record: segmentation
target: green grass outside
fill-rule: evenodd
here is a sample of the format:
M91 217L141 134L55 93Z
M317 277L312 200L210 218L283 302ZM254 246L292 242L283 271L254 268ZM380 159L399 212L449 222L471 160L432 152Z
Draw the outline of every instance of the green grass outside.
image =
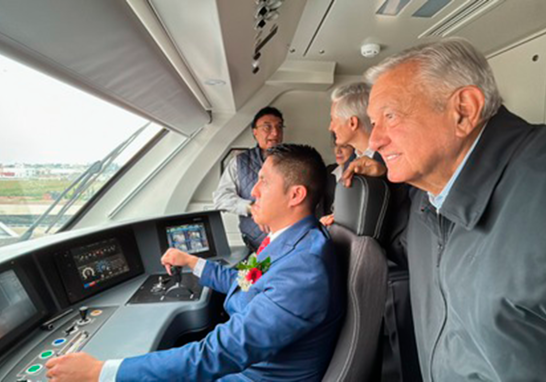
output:
M0 182L0 197L22 197L34 200L41 200L47 197L48 193L51 198L55 199L71 184L70 180L49 179L39 180L6 180L2 179ZM86 192L83 198L84 200L89 197L99 188L104 184L101 182L95 182ZM67 198L71 196L72 191L65 196Z

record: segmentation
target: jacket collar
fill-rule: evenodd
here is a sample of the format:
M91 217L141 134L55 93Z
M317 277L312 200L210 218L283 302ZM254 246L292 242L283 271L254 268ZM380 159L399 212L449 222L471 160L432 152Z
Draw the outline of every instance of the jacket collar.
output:
M255 147L250 150L252 150L256 152L257 156L261 162L262 166L264 162L264 160L263 153L261 149L257 143Z
M497 114L490 119L479 142L473 151L441 208L440 213L450 220L470 230L477 224L484 212L495 189L512 157L525 139L533 130L525 121L508 111L505 107L501 106Z
M270 256L271 264L282 258L291 252L299 241L308 233L310 229L317 227L323 227L313 215L309 215L296 223L284 232L263 250L258 257L259 262ZM226 300L230 298L233 293L237 290L239 290L239 286L237 282L234 282L231 286L226 297ZM323 228L323 232L327 232Z
M306 235L309 230L318 226L318 221L313 215L309 215L294 224L284 232L270 244L265 248L262 251L258 257L258 260L262 261L270 256L271 264L290 253L301 239Z

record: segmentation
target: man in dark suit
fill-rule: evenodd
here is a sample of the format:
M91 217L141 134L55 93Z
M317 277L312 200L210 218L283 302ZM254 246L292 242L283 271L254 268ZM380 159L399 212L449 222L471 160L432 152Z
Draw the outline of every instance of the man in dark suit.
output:
M491 68L485 57L466 40L450 38L412 48L387 59L367 72L366 79L372 86L368 111L373 126L369 146L381 154L388 168L388 179L394 182L405 182L415 187L406 233L407 255L409 261L411 298L421 370L425 381L543 381L546 374L546 238L543 231L546 224L546 126L532 126L503 107Z
M339 182L344 171L355 157L354 148L349 145L341 145L335 144L335 135L332 134L334 146L335 163L330 164L326 166L327 176L327 182L324 194L324 199L322 204L320 213L322 216L333 214L333 207L336 184Z
M236 271L171 248L163 255L162 262L169 272L171 265L201 268L201 284L227 294L225 308L231 318L224 324L219 325L201 341L188 344L182 347L118 361L109 361L105 364L83 353L53 359L47 363L48 375L54 382L75 381L101 381L232 381L260 380L275 381L320 381L327 367L335 345L345 306L343 297L344 281L340 279L329 235L313 215L325 183L325 166L319 154L312 147L297 145L281 145L268 150L268 155L252 193L255 198L252 214L257 223L270 226L269 244L260 250L256 262L270 261L270 268L265 272Z

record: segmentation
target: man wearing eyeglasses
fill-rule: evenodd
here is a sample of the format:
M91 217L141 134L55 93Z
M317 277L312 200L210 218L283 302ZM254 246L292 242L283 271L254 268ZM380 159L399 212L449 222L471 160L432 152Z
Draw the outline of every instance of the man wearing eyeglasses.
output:
M267 106L261 109L252 120L252 131L257 143L256 147L247 150L230 161L221 178L217 189L213 194L214 208L239 215L239 226L244 242L251 251L255 251L263 240L269 231L269 227L256 224L251 215L251 206L254 200L250 193L258 179L258 174L264 162L264 154L266 150L283 142L284 119L282 114L277 108Z

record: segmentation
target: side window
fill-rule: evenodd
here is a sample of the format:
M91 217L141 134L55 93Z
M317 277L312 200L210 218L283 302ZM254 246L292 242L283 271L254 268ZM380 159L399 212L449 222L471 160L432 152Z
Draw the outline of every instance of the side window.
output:
M72 216L125 164L148 142L161 131L161 127L133 114L0 55L0 246L56 232Z

